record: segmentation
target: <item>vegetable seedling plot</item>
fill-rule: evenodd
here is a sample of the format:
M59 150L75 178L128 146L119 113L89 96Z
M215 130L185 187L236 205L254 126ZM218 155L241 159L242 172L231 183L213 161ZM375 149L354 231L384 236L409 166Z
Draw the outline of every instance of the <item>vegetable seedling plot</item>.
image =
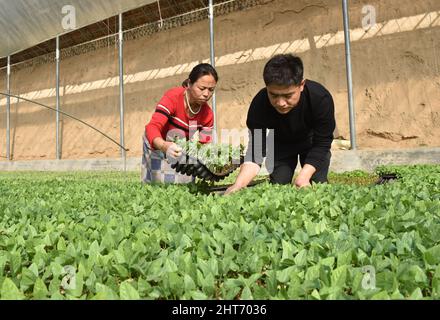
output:
M0 296L4 299L400 299L440 299L440 170L439 166L393 167L399 179L391 183L373 186L350 184L351 180L370 177L362 173L332 174L331 180L345 183L318 184L306 189L262 183L226 197L192 192L197 185L140 185L138 172L126 175L118 173L47 174L43 173L0 173Z

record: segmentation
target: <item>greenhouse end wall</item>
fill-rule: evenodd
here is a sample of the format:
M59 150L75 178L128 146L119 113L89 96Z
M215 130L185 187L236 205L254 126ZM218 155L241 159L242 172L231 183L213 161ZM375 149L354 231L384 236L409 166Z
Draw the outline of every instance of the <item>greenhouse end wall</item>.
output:
M424 146L440 146L440 4L437 0L407 1L390 0L386 1L350 1L350 25L352 41L352 59L357 142L360 149L385 149L414 148ZM218 129L244 129L248 107L254 95L263 87L262 72L264 65L273 54L286 52L297 54L304 60L306 78L320 82L329 89L335 101L337 124L336 137L349 140L348 106L341 2L337 0L327 1L303 1L275 0L243 10L215 17L215 48L220 79L217 90ZM124 41L125 97L125 144L129 150L127 156L140 157L143 130L164 91L179 85L187 76L193 65L209 58L209 26L207 19L130 40ZM119 141L119 90L117 41L109 41L92 51L84 44L82 53L63 57L61 61L61 109L89 123ZM30 103L12 100L11 109L11 152L14 160L55 158L55 113ZM61 150L63 159L106 157L120 157L119 147L100 134L66 117L61 115ZM49 58L47 63L31 63L12 67L10 92L55 107L55 62ZM3 161L6 155L6 126L5 99L0 100L0 154ZM365 22L371 22L372 8L375 14L375 24L366 29ZM0 80L6 92L5 70L0 71Z

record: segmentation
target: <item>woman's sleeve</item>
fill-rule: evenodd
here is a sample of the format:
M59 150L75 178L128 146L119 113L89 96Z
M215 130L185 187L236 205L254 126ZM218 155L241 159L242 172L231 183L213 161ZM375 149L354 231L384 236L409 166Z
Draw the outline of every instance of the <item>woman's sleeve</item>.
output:
M146 137L150 145L154 148L153 144L153 140L158 137L162 137L162 130L165 125L168 121L169 117L175 113L175 105L171 99L168 96L164 95L157 105L155 110L149 123L146 125L145 130Z

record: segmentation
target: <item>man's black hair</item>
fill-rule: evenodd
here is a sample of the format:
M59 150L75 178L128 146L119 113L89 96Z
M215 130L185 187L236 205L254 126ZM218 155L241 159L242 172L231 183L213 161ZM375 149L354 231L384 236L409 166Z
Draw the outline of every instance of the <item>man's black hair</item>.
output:
M266 64L264 70L263 76L266 86L271 85L289 86L293 85L298 86L300 85L303 79L303 64L302 60L298 57L291 54L279 54L271 58Z

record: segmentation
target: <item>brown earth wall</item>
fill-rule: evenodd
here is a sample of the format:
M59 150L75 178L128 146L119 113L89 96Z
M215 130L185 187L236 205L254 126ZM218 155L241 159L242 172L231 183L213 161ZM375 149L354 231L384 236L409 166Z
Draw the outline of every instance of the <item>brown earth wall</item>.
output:
M411 1L407 0L368 1L350 0L350 27L352 31L352 57L357 136L359 148L392 149L426 146L440 146L440 0ZM217 17L215 21L215 46L220 79L216 93L218 129L244 129L248 104L263 85L262 70L265 63L274 53L293 52L303 58L305 66L305 77L320 82L334 95L337 123L336 136L349 140L348 108L344 43L340 39L343 29L341 2L337 0L322 1L300 0L268 0L265 4ZM130 150L127 156L139 156L141 152L141 136L156 104L166 90L181 83L187 76L193 64L209 58L209 34L208 21L205 20L124 42L125 94L125 144ZM61 105L63 110L85 121L119 141L119 117L118 52L115 43L92 52L61 59ZM55 159L55 112L24 102L12 102L11 109L11 143L13 159ZM120 152L117 146L93 130L67 117L61 116L62 159L105 157L118 157ZM37 101L55 107L55 63L47 63L23 68L12 68L11 93L18 95L29 95ZM376 9L376 21L381 28L359 36L366 13L361 10L370 4ZM0 103L0 156L4 161L6 134L5 105L3 99ZM0 70L0 84L5 84L5 70Z

